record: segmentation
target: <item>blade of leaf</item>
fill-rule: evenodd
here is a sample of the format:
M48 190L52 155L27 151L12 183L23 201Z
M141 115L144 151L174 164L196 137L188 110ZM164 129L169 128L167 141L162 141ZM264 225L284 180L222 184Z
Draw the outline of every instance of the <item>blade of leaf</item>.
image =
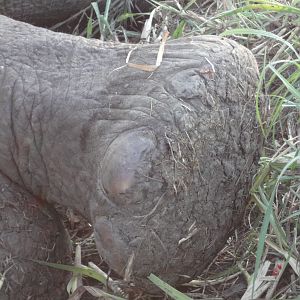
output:
M111 0L106 0L105 10L104 13L104 17L106 21L108 20L108 16L110 8L111 2Z
M99 29L102 36L103 34L103 30L101 20L101 15L99 10L98 3L96 2L92 2L91 4L96 14L96 16L98 21Z
M254 10L258 10L270 12L271 11L281 12L294 14L299 15L300 15L300 9L287 5L276 3L272 3L268 2L270 3L255 4L251 4L247 5L231 10L223 12L212 18L212 19L216 19L234 15L245 11Z
M73 266L55 263L46 262L37 260L32 260L32 261L40 264L46 266L62 270L72 272L76 272L81 274L95 279L99 281L104 284L106 284L106 278L91 268L84 266Z
M269 67L277 76L283 83L295 98L299 101L300 101L300 91L294 88L280 73L271 65Z
M90 17L89 15L87 26L87 31L86 29L87 33L86 34L87 38L91 38L93 29L93 10L91 10Z
M105 292L102 290L98 288L91 286L84 286L86 290L87 291L92 295L96 297L104 297L104 299L124 300L126 300L127 299L117 296L113 295L109 293Z
M151 274L148 277L149 280L171 297L176 300L191 300L193 299L189 297L182 293L178 291L174 288L163 281L159 278L153 274Z
M176 39L183 36L183 32L186 24L186 21L185 20L181 20L179 24L175 30L172 35L173 38Z
M266 240L267 231L269 226L271 215L273 204L276 192L280 182L281 178L284 174L294 162L300 159L300 158L299 154L297 156L290 160L285 166L282 170L277 179L276 184L272 192L267 209L265 213L262 226L259 235L259 239L256 254L255 269L253 279L254 283L257 277L260 264L264 249L265 240ZM254 288L252 291L252 297L254 293Z
M271 32L268 32L264 30L261 30L249 28L235 28L237 29L233 29L227 30L220 34L221 36L236 35L242 35L244 34L249 35L264 36L278 41L286 45L287 46L294 52L298 59L300 59L300 56L291 43L290 43L279 36Z

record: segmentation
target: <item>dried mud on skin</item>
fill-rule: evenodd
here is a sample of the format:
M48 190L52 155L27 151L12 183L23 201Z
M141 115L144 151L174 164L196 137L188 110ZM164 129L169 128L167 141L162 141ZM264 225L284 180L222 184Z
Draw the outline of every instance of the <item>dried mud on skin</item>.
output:
M59 219L58 215L54 210L41 205L35 198L21 188L9 182L6 178L1 175L0 178L0 274L4 275L4 283L0 291L0 300L23 300L33 296L31 299L39 300L67 299L66 286L69 275L62 271L49 268L33 262L29 259L54 262L65 263L70 260L71 252L70 242L68 236Z

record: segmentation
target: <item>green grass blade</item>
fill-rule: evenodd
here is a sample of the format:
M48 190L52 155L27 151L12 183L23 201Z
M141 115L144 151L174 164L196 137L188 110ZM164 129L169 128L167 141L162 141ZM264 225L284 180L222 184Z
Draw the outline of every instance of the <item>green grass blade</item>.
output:
M103 27L103 31L107 30L105 29L107 28L110 34L113 35L113 33L111 29L110 25L106 19L105 20L104 16L100 15L100 20Z
M253 282L257 279L258 271L261 263L261 259L263 254L265 242L266 237L270 221L273 205L273 198L271 198L268 205L266 210L265 213L262 226L259 234L257 250L256 255L255 268ZM255 285L253 283L252 296L253 296L255 291L254 290Z
M103 15L101 15L99 10L98 3L96 2L92 2L91 4L96 14L98 23L99 25L99 29L103 40L105 40L106 35L105 33L107 28L111 35L113 35L113 33L110 27L110 25L107 20Z
M149 274L151 275L147 278L153 283L167 294L167 295L176 300L191 300L193 299L189 297L182 293L178 291L174 288L163 281L153 274Z
M269 67L273 72L273 73L277 75L277 76L283 83L289 91L296 99L296 100L300 102L300 91L294 88L280 73L271 65L269 65Z
M281 114L283 110L283 105L286 99L282 98L277 101L273 110L272 114L271 114L269 123L266 129L266 136L267 138L274 129L276 124L280 118ZM275 98L275 97L276 96L272 97ZM273 101L274 103L274 98Z
M183 32L186 24L186 21L185 20L181 20L179 24L175 30L172 35L173 38L176 39L183 36Z
M104 13L104 17L106 21L108 20L108 16L111 4L111 0L106 0L105 10Z
M300 60L280 60L282 61L278 61L272 62L272 66L278 65L279 63L279 67L275 67L279 73L281 73L287 70L291 70L295 69L295 71L289 76L288 81L294 85L297 85L297 82L300 78L300 63L299 65ZM277 75L273 73L266 85L268 87L275 85L274 81L277 77ZM280 85L275 91L275 94L280 94L284 88L284 85ZM268 65L266 68L270 67Z
M260 107L261 91L263 86L265 75L265 70L262 70L264 71L260 73L259 76L258 84L255 96L255 102L256 118L260 127L261 130L264 137L266 137L266 133L264 127L264 125L262 119Z
M102 36L104 30L103 29L101 19L101 15L99 10L98 3L96 2L92 2L91 4L96 14L96 16L98 21L99 29Z
M108 22L108 16L110 8L111 2L111 0L106 0L106 2L104 14L103 18L105 22L104 21L103 30L105 33L106 27L109 28L110 28L110 26Z
M121 300L125 300L127 299L117 296L113 295L102 290L96 287L90 286L84 286L84 288L93 296L98 298L96 299L106 299Z
M273 228L278 240L280 243L280 245L285 245L283 246L288 247L288 243L287 241L285 232L282 227L276 216L273 211L274 210L271 210L270 217L270 222ZM267 205L269 204L265 194L264 193L262 188L260 186L259 188L259 192L260 196L264 203L264 209L269 206ZM266 211L263 212L266 213Z
M300 215L300 210L298 211L297 211L291 214L287 217L279 222L283 223L282 224L289 220L297 217L297 219Z
M193 4L195 4L197 0L191 0L184 6L184 10L188 10Z
M271 32L268 32L264 30L261 30L249 28L235 28L237 29L233 29L227 30L220 34L221 36L238 35L242 35L246 34L247 35L251 35L262 36L270 38L280 42L288 47L294 52L298 59L300 59L300 56L291 43L290 43L279 36Z
M289 168L291 166L300 159L300 157L299 152L297 155L286 164L277 178L276 184L272 191L272 192L267 209L265 213L262 226L259 235L259 239L257 248L255 265L254 278L254 283L256 279L258 274L258 270L261 263L261 259L263 254L266 237L270 221L274 199L281 179L285 173ZM252 294L254 294L254 285L253 287Z
M86 36L87 38L91 38L93 29L93 10L91 10L90 17L89 15L87 26L87 31Z
M154 6L159 7L171 12L178 14L181 12L172 6L165 4L165 3L154 0L150 0L150 2L152 2Z
M91 268L84 266L73 266L55 263L46 262L38 260L32 260L32 261L40 264L46 266L58 269L75 273L78 273L88 277L93 278L106 285L107 280L106 279L106 278Z
M138 16L148 16L151 14L149 13L138 13L126 12L117 17L116 21L119 22L125 21L129 19L131 19Z
M257 191L259 187L259 186L263 184L266 178L269 174L270 170L270 164L268 163L262 168L260 170L256 177L252 187L251 189L251 193L253 193Z
M238 14L239 13L247 11L256 10L270 12L272 11L279 12L287 14L295 14L300 16L300 9L299 9L295 7L278 3L277 3L267 2L269 3L255 4L251 4L243 6L242 7L227 11L221 13L212 18L212 20L215 19L222 18Z

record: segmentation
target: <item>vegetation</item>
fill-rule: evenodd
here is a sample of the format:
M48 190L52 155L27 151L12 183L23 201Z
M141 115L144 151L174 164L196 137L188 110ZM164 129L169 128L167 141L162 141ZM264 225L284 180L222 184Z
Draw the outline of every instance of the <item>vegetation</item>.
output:
M184 294L176 291L151 274L149 279L159 286L173 299L256 299L261 297L265 299L295 299L300 293L300 266L298 262L300 247L300 126L300 0L278 1L252 0L247 1L231 0L182 1L178 0L166 1L149 0L156 8L146 14L132 9L131 1L107 1L103 10L97 2L65 22L52 27L57 30L73 21L73 33L106 41L145 42L153 42L161 39L165 30L169 31L172 38L178 38L184 36L210 34L230 37L252 50L258 62L260 73L256 96L257 118L264 140L265 145L260 158L260 167L253 181L251 192L251 200L245 215L243 226L236 231L214 262L209 266L206 272L183 287L178 287ZM108 280L99 269L92 266L83 270L71 269L74 273L70 294L77 288L76 280L78 273L91 276L108 285L118 296L108 296L114 299L124 299L125 294L119 293L122 289L116 290L114 283ZM93 295L103 296L104 291L87 286L86 290ZM267 106L262 107L259 102L263 96L266 100ZM77 294L73 294L70 299L80 299L81 294L77 290Z

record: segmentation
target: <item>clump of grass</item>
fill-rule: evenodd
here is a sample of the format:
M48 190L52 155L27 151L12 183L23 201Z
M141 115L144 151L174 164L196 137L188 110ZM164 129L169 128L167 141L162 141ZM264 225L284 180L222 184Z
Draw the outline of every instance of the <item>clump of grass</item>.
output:
M77 244L75 252L74 266L70 265L66 265L35 260L33 262L53 268L71 272L73 274L67 286L67 289L69 296L68 300L79 300L85 292L87 292L94 297L99 298L118 300L126 300L129 296L128 289L123 289L125 282L117 281L111 279L106 273L93 263L89 261L89 266L83 265L81 259L81 246ZM148 278L151 282L172 298L176 300L191 300L193 299L180 292L163 281L153 274L149 274ZM83 285L82 276L94 279L99 282L100 286L95 286Z
M122 1L118 0L110 1L98 0L93 2L88 6L67 19L51 27L50 29L56 31L62 31L76 35L83 36L89 38L99 38L104 41L123 41L127 42L130 40L136 41L140 38L141 34L138 29L139 27L139 19L148 14L144 12L142 13L139 9L139 4L137 0L135 6L132 0L126 0Z

